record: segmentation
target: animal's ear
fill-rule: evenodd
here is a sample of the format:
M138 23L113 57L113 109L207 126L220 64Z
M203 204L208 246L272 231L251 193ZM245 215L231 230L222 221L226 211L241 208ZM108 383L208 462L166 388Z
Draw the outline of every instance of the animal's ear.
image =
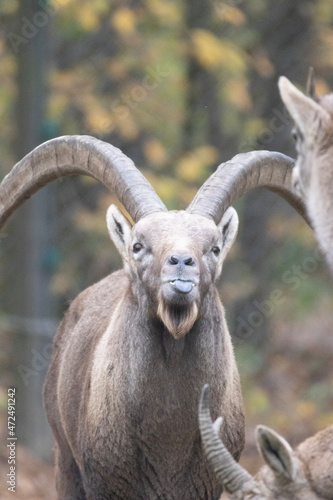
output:
M123 215L118 208L114 205L110 205L107 211L106 218L108 231L111 238L118 250L121 256L126 260L127 254L127 250L129 245L131 241L131 226L127 219Z
M308 134L314 121L314 117L328 123L330 118L328 112L323 107L310 97L306 96L301 92L285 77L281 76L278 82L281 98L294 121L304 135Z
M229 251L235 240L238 231L239 219L236 211L233 207L229 207L225 212L221 220L218 224L218 228L220 229L222 236L222 246L221 257L224 259Z
M297 469L296 461L293 455L293 451L288 442L277 433L268 427L260 425L256 429L256 439L258 450L267 464L273 471L274 473L282 476L291 481L295 480Z

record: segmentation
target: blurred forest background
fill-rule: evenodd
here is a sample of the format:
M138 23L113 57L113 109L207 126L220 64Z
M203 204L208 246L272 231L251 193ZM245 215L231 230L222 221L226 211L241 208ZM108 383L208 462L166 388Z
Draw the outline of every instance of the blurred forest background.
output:
M188 0L0 0L0 179L6 174L19 159L43 141L64 134L89 134L121 148L147 177L170 210L187 207L201 184L220 164L238 153L259 149L277 150L295 156L290 121L277 92L277 78L283 74L304 90L309 64L315 68L318 94L333 90L333 3L329 0ZM274 428L294 443L333 422L333 337L332 332L333 284L310 229L285 202L269 192L257 190L242 199L236 206L241 220L238 240L224 267L220 288L234 342L246 405L247 443L243 461L253 472L257 465L253 433L255 425L261 422ZM20 209L0 235L0 445L1 497L6 498L7 448L7 388L17 387L17 432L19 443L18 498L52 498L52 470L38 460L52 461L52 440L40 399L54 331L69 303L78 293L121 265L120 259L107 234L104 214L109 204L116 201L95 181L83 177L61 180L44 189Z

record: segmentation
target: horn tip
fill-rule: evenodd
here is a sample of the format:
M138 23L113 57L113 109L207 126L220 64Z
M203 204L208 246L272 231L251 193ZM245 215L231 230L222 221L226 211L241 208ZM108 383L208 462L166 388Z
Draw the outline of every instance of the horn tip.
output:
M306 92L309 97L314 98L315 96L315 76L314 69L311 65L308 70L307 82L306 87Z
M200 408L203 410L207 410L205 409L209 408L209 384L205 384L202 388L201 390L200 399Z

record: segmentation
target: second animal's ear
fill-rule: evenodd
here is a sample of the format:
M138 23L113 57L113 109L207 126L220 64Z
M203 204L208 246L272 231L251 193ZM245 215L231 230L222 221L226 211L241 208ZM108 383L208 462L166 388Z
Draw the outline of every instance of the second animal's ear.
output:
M220 229L222 236L222 246L221 257L224 259L229 251L235 240L237 233L238 229L239 221L238 215L236 211L233 207L229 207L225 212L221 220L218 224L218 228Z
M131 240L131 226L127 219L123 215L120 211L115 205L111 205L107 211L106 218L108 231L111 238L118 250L123 259L127 260L127 250L130 244Z
M330 118L329 114L323 107L310 97L306 96L293 85L287 78L282 76L280 77L278 82L281 98L295 123L301 131L303 135L308 135L314 123L314 118L320 119L325 122L329 122Z
M260 425L256 430L256 438L258 450L269 467L272 469L275 474L280 475L291 481L295 479L297 470L297 466L293 455L293 451L288 442L277 433L268 427Z

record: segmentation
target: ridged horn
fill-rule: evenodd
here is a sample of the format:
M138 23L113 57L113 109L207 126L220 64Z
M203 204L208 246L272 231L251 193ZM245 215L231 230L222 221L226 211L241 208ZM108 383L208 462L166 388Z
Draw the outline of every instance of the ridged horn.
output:
M306 92L309 97L314 98L316 97L315 88L315 76L313 67L310 66L308 72L306 87Z
M37 147L16 164L0 185L0 228L2 227L12 212L34 193L42 187L57 178L79 174L87 175L102 182L121 202L135 222L153 212L168 211L150 184L136 167L132 161L116 147L92 137L86 136L72 135L74 136L63 136L46 142Z
M209 407L209 387L206 383L201 392L199 406L199 425L203 447L205 455L213 470L217 479L221 485L228 493L232 494L240 490L245 483L252 479L252 476L236 462L219 437L211 418Z
M287 156L278 152L262 151L255 151L236 155L230 161L220 164L216 171L206 180L187 209L188 212L202 215L213 220L218 223L227 208L247 192L255 188L264 187L277 193L290 203L305 220L310 224L303 201L293 192L292 187L291 177L294 160Z

